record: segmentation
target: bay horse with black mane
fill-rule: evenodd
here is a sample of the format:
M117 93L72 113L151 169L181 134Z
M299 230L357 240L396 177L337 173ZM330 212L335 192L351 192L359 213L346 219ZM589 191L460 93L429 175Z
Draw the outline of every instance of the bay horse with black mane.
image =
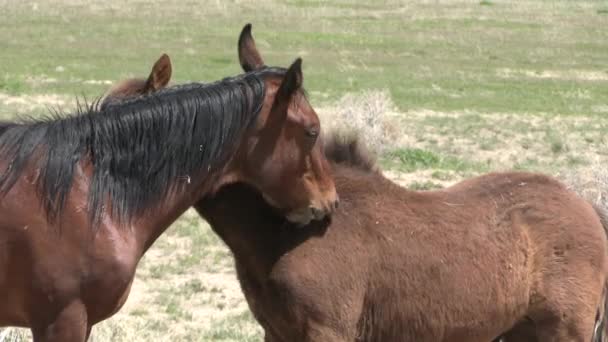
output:
M265 196L279 215L299 226L322 218L334 210L337 200L334 184L319 141L320 124L302 89L301 59L297 59L288 69L267 67L209 84L192 84L169 88L148 95L113 103L102 108L81 108L72 116L3 124L0 136L0 326L30 327L35 341L86 341L94 324L113 315L125 303L139 259L162 232L198 199L211 195L227 184L244 181Z
M594 208L556 180L544 175L518 172L490 174L465 181L447 189L430 192L409 191L384 178L356 138L340 139L333 137L325 147L342 200L341 208L331 217L299 229L276 213L259 192L246 184L233 184L198 202L195 207L232 251L241 285L253 314L265 329L265 341L489 341L502 334L503 341L591 341L603 341L606 325L604 288L608 272L606 237L608 222L599 208ZM257 68L242 56L259 56L250 34L250 26L246 26L239 40L239 57L245 71Z

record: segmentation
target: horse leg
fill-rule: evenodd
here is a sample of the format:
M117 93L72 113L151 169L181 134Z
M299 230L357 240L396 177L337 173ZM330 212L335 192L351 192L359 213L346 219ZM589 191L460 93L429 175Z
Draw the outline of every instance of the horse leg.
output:
M88 338L91 328L88 324L87 319L87 312L85 306L80 302L73 302L62 309L52 322L48 322L44 324L36 325L32 330L34 342L85 342Z
M539 340L536 336L536 328L534 324L535 323L527 319L518 323L512 328L501 336L492 342L536 342Z
M569 317L564 315L560 318L554 316L554 318L549 320L541 321L536 323L538 342L586 342L591 341L593 336L595 319L594 315L586 314L584 310L572 310Z
M587 342L592 341L595 327L597 310L603 297L604 283L603 275L598 275L596 270L578 268L580 269L567 269L560 272L555 271L543 280L544 286L537 292L543 295L544 301L538 303L531 310L529 316L536 326L536 335L539 342L549 341L554 342ZM568 266L575 267L576 263L572 262Z
M274 335L270 332L267 329L265 332L264 338L264 342L281 342L281 339Z

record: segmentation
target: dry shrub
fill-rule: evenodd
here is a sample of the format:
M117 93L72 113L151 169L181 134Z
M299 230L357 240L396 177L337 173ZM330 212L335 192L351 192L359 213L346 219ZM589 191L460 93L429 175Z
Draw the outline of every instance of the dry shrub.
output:
M603 165L599 162L596 162L589 166L580 169L564 171L559 174L559 177L566 183L568 187L575 191L581 196L608 214L608 165Z
M575 191L581 196L593 204L597 210L601 211L599 214L608 219L608 165L603 165L599 162L595 162L592 166L584 169L573 171L567 171L560 174L561 177L571 189ZM597 329L594 333L593 341L607 341L605 336L602 337L605 331L605 327L600 329L601 333L600 336L595 335L598 331ZM596 328L601 327L600 322L596 321ZM604 312L604 316L608 313Z
M330 107L318 109L324 132L331 134L336 134L344 136L351 136L358 133L360 139L373 154L380 154L395 147L395 142L402 132L395 107L387 90L380 91L374 90L355 94L349 93L343 96L337 103Z
M7 328L3 329L0 329L0 342L18 342L31 341L30 333L28 329L16 328Z

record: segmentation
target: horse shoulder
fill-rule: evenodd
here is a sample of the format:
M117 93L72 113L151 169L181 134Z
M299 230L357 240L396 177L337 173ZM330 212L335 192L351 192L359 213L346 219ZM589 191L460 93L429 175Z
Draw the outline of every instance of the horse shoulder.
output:
M353 234L347 225L352 221L335 219L323 238L311 238L281 257L269 273L268 286L274 293L274 298L282 298L282 303L290 308L294 314L293 320L306 329L311 322L329 324L329 329L345 336L356 330L356 324L363 310L365 295L368 284L370 258L360 237Z

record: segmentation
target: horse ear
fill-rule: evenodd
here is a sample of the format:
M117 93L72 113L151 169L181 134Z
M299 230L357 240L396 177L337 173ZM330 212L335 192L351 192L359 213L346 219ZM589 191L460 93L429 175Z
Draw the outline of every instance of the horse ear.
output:
M167 54L163 54L156 62L152 68L151 72L145 86L144 91L147 92L151 92L159 90L167 86L170 80L172 72L172 67L170 59Z
M277 98L280 100L288 101L295 91L301 88L303 83L303 76L301 67L302 63L302 58L297 58L288 69L286 73L279 89L277 93Z
M238 51L239 61L244 71L247 72L259 69L263 67L264 63L258 51L254 40L251 34L252 25L248 22L243 28L239 37L238 44Z

